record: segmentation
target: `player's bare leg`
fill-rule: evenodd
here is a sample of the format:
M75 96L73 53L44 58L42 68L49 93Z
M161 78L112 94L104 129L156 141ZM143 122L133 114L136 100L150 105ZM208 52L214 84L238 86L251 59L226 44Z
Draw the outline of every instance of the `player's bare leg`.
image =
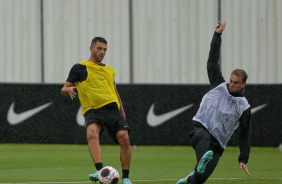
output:
M128 177L130 167L131 157L131 151L129 139L128 132L128 130L122 130L117 133L117 139L121 147L120 154L120 159L122 167L123 173L123 177L122 184L131 184L131 182Z
M101 129L99 125L100 124L94 123L90 125L89 125L86 130L87 136L88 146L90 154L93 160L94 164L98 163L102 163L102 154L99 141L99 134ZM89 175L89 179L92 181L98 181L98 170L96 173L92 174Z
M120 154L120 160L122 165L122 169L128 170L130 169L131 155L131 151L129 139L128 132L128 130L122 130L117 133L117 139L121 147Z
M94 164L97 163L102 162L102 154L99 141L99 134L101 129L99 125L100 124L94 123L87 127L86 134L87 132L87 138L89 150L91 156L93 160Z

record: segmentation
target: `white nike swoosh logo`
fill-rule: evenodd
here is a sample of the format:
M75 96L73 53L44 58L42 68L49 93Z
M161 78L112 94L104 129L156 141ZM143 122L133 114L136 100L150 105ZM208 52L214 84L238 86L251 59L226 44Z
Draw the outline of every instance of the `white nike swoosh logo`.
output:
M51 105L54 102L50 102L48 103L37 107L21 113L16 113L14 112L14 108L15 102L13 102L10 107L8 111L7 119L10 125L16 125L20 123L33 116L44 109Z
M195 104L191 104L187 106L181 108L168 112L161 115L155 115L153 111L154 111L154 108L155 104L152 104L147 115L147 122L149 126L154 127L158 126L162 124L172 118L176 116L186 110L192 107Z
M154 108L154 104L152 104L147 116L147 122L151 127L155 127L160 125L166 121L181 113L186 110L192 107L195 104L191 104L187 106L181 108L164 114L158 116L153 113ZM78 125L83 126L84 126L84 122L85 120L83 115L82 114L82 107L81 105L77 113L76 120ZM267 106L267 104L264 104L257 107L251 109L251 113L253 114Z
M264 104L253 108L251 108L251 114L253 114L267 106L267 104Z
M80 106L79 110L78 110L76 118L77 124L81 126L85 126L84 123L85 119L84 121L84 116L82 114L82 106Z

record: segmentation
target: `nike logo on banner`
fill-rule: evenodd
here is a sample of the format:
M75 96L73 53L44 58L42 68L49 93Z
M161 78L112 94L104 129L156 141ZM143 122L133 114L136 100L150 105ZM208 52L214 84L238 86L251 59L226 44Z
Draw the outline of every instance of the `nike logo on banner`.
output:
M253 114L262 109L266 106L268 105L266 104L265 104L252 108L251 109L251 114Z
M155 127L160 125L172 118L176 116L186 110L192 107L195 104L191 104L187 106L181 108L168 112L161 115L157 115L153 113L155 104L152 104L151 108L150 108L148 113L147 116L147 122L151 127Z
M21 113L16 113L14 112L14 108L15 102L13 102L10 107L8 112L7 119L10 125L16 125L20 123L33 116L39 112L43 110L52 104L52 102L50 102L46 104L40 106L29 110Z
M161 115L155 115L153 111L154 111L154 105L153 103L147 115L147 122L151 127L155 127L160 125L167 121L168 120L176 116L186 110L192 107L195 104L191 104L187 106L169 112ZM78 125L83 126L84 126L84 118L82 114L82 107L81 105L77 113L76 120ZM267 104L264 104L257 107L255 107L251 109L251 113L253 114L267 106Z
M81 126L85 126L84 122L85 120L84 121L84 116L82 114L82 106L80 106L79 110L78 110L76 118L77 124Z

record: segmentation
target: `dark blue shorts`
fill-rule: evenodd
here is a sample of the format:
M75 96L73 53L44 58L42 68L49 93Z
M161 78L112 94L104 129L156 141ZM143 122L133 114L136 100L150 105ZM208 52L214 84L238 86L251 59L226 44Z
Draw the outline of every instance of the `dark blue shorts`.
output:
M118 142L116 136L118 131L122 130L126 130L130 131L130 128L126 121L117 107L116 103L112 103L98 109L94 109L88 110L85 114L85 126L86 128L90 125L94 123L99 123L101 126L100 136L102 135L101 134L104 130L105 127L108 131L113 140L118 144Z

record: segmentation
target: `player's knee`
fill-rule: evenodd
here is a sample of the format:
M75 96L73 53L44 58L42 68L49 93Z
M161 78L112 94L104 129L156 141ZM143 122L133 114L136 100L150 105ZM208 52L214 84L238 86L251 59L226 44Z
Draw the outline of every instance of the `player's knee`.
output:
M127 132L125 131L120 131L117 135L117 139L121 146L122 145L129 146L129 137Z
M91 128L87 128L87 133L86 131L87 135L87 140L94 139L99 139L99 131L98 131L95 129Z
M87 140L95 139L99 139L99 136L96 132L92 131L87 131Z

